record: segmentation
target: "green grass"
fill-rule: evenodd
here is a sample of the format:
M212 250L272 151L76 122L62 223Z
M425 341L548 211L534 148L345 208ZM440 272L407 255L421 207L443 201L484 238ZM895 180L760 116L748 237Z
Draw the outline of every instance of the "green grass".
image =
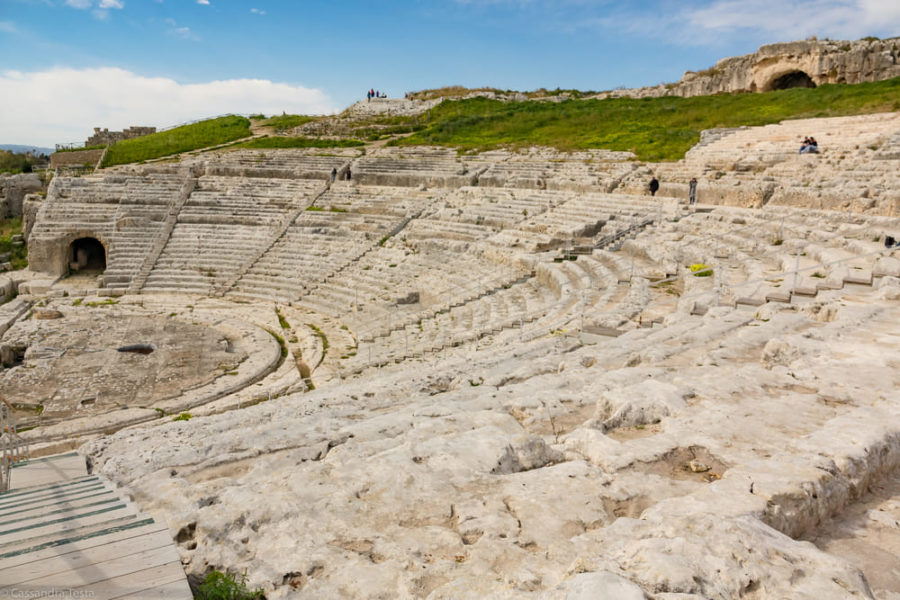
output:
M101 144L95 145L81 147L69 148L63 148L55 151L55 153L76 152L81 151L102 149L106 147L106 144Z
M307 323L308 327L313 330L314 334L319 338L322 344L322 358L324 359L325 356L329 347L329 343L327 338L323 331L313 324Z
M435 145L454 146L462 150L484 150L501 147L551 146L566 151L595 148L634 152L642 161L679 160L689 148L698 142L701 130L720 127L755 126L776 123L784 119L830 117L900 110L900 77L885 81L850 85L823 85L814 89L791 89L758 94L729 94L688 98L673 97L640 99L570 100L558 103L526 102L503 102L479 98L445 102L432 109L421 130L408 137L391 141L389 145Z
M11 217L0 221L0 253L5 254L10 252L10 262L14 270L24 269L28 265L27 256L27 249L26 245L12 245L12 236L22 233L22 217Z
M119 142L111 146L103 162L104 167L153 159L234 141L251 135L249 128L251 122L244 117L234 116L225 116L175 128L170 130Z
M285 130L294 128L317 119L316 117L305 115L282 115L271 117L259 123L262 126L272 127L277 130Z
M298 148L323 148L354 147L363 146L365 142L354 139L342 139L338 140L300 137L291 137L276 136L272 137L263 137L257 138L233 145L236 148L259 149Z
M267 328L266 330L270 333L279 345L280 349L281 357L285 359L288 355L288 350L287 346L283 337L275 332Z

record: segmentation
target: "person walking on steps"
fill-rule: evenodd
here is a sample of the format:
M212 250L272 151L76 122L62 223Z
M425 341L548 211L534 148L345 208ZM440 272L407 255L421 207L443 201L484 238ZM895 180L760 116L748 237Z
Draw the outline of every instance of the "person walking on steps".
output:
M335 168L333 168L331 172L331 182L334 183L337 175L337 169Z
M649 186L649 190L651 194L651 196L655 196L655 194L658 190L660 185L658 180L654 177L650 180Z
M689 205L695 204L696 198L697 182L697 178L691 178L689 185Z

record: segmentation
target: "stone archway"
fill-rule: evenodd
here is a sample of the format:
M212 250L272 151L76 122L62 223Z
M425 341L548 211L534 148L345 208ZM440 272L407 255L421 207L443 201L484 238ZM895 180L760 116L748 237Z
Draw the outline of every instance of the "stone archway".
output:
M105 271L107 263L105 246L98 240L91 237L83 237L73 240L69 246L67 258L67 264L70 272L95 271Z
M815 83L809 75L803 71L799 70L794 70L782 74L774 78L767 87L768 90L780 90L794 88L813 88L817 87Z

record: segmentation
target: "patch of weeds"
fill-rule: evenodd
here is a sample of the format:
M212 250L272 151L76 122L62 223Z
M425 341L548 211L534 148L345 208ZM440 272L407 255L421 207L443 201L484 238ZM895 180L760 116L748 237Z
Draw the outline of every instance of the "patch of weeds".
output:
M779 246L783 244L783 239L777 238L772 243L773 246Z
M247 586L246 572L239 575L224 573L217 571L211 571L196 589L195 599L200 600L265 600L265 595L261 588L251 590Z
M107 298L106 300L98 302L89 302L84 305L90 307L107 306L114 305L118 304L118 301L111 298Z
M477 380L471 379L468 380L469 385L472 387L477 387L483 384L485 382L484 381L483 377L479 377Z
M154 407L154 409L157 413L159 417L163 417L167 416L167 415L166 411L160 408L156 407Z
M290 325L286 319L282 314L276 306L275 311L280 325L282 329L286 330L290 330Z
M314 331L315 335L321 340L322 344L322 358L324 359L325 356L329 347L329 343L327 338L325 334L316 326L307 322L307 326Z
M713 273L713 269L707 265L700 263L696 263L689 266L690 271L693 273L695 277L710 277Z
M270 333L280 346L281 354L282 358L288 357L288 350L284 338L273 331L269 329L265 330Z
M83 300L83 298L77 298L72 302L72 306L78 306L82 304Z
M188 421L192 418L191 414L187 412L184 412L173 418L173 421Z
M827 277L822 273L817 271L810 276L814 278L819 278L821 279Z

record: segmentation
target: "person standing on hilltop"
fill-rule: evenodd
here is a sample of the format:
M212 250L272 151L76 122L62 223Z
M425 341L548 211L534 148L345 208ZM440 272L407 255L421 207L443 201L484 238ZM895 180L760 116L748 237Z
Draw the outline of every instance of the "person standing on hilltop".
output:
M649 190L651 194L651 196L655 196L655 193L658 191L660 183L654 175L649 184Z
M697 179L692 177L689 184L689 205L693 205L696 201Z

